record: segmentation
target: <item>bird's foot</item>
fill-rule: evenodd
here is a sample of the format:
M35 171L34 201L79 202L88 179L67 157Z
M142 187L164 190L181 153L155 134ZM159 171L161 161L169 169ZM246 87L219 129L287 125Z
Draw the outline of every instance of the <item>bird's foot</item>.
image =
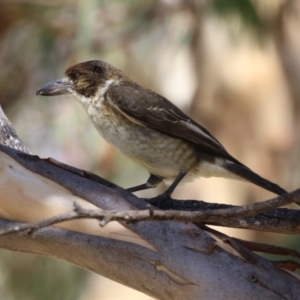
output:
M162 194L152 198L146 199L145 200L150 204L156 207L164 209L163 208L168 200L172 200L171 195L168 193L166 193L167 191L166 192Z

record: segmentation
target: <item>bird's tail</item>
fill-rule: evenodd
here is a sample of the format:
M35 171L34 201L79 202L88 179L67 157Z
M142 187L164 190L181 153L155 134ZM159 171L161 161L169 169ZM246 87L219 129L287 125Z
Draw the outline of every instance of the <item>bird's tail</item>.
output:
M249 169L249 168L240 163L231 162L227 162L223 167L230 172L252 183L265 189L278 195L281 195L287 193L284 189L277 185L263 178Z

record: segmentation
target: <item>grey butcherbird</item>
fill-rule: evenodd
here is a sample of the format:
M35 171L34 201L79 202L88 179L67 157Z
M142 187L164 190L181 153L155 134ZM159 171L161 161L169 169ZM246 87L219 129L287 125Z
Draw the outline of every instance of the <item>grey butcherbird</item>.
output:
M160 95L137 84L116 68L102 61L93 60L81 63L67 69L63 78L52 82L38 89L36 95L49 96L71 94L83 105L94 125L105 140L116 147L127 156L148 170L150 174L148 182L128 189L132 192L155 187L165 179L173 182L169 189L163 194L167 197L171 195L176 186L183 180L188 181L200 176L207 177L213 176L246 180L278 195L286 193L286 191L277 185L259 176L229 154L225 149L208 131L185 114L173 104Z

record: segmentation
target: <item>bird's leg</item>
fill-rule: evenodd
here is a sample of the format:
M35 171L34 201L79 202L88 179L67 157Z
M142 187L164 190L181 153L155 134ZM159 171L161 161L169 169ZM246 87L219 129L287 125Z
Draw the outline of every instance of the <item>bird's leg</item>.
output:
M170 198L171 195L175 189L187 173L186 171L182 170L181 169L175 179L166 191L162 194L154 198L150 199L149 203L150 203L158 207L160 207L162 203L166 200Z
M154 188L159 184L162 182L163 178L157 176L152 174L150 174L150 176L147 181L146 183L137 186L131 187L133 188L129 188L126 190L132 193L133 192L149 189L152 188Z
M169 198L175 189L181 181L185 176L187 173L186 171L182 170L181 169L175 179L169 187L169 188L160 196L165 195L166 198Z

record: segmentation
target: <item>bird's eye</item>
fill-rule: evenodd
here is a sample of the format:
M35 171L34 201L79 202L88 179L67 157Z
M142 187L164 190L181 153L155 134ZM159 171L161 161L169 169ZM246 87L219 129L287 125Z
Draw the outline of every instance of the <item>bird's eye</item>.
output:
M69 78L74 82L76 82L79 78L79 74L76 72L72 72L69 74Z

